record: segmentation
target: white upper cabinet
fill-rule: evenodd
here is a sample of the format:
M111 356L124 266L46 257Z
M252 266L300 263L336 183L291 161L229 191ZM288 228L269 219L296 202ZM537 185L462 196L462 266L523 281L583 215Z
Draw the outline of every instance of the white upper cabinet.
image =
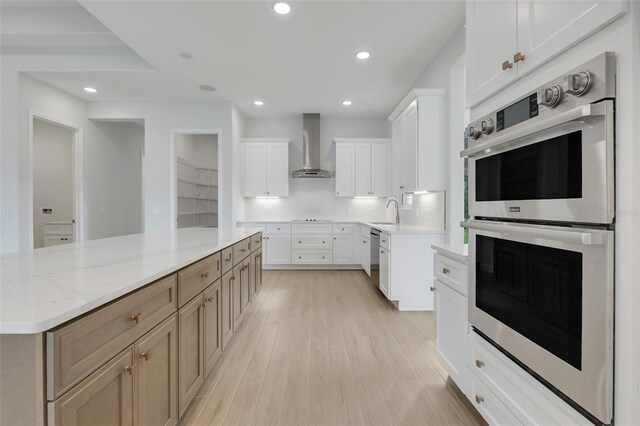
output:
M480 101L517 78L517 67L513 66L512 57L518 50L517 31L517 0L482 1L468 0L466 4L466 42L468 59L468 92L473 104L475 100Z
M336 144L336 197L355 197L355 146L352 144Z
M624 14L627 9L627 0L574 1L524 0L512 0L490 1L467 0L466 34L469 59L467 66L467 80L470 106L474 106L508 84L530 72Z
M289 174L288 139L243 139L244 155L244 159L245 197L274 196L284 197L288 196L289 190Z
M415 89L402 102L389 117L392 122L392 183L392 194L421 191L433 191L445 189L444 148L445 143L446 113L445 90Z
M355 138L335 139L336 145L336 197L384 197L389 195L389 180L390 156L389 139Z

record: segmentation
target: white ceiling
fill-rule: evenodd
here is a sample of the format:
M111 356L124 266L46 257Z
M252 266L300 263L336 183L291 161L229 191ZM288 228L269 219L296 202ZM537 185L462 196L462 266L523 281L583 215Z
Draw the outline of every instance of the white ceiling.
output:
M81 4L107 28L155 69L151 72L36 72L33 76L89 100L231 100L245 116L277 116L314 112L335 116L386 117L409 90L416 79L464 22L464 2L460 0L436 1L293 1L291 14L284 16L274 14L269 1L115 1L80 0ZM357 61L354 54L360 50L371 50L372 58L367 61ZM81 90L86 85L92 85L100 90L97 95L88 95ZM216 92L205 92L197 89L202 83L217 87ZM252 104L254 99L262 99L266 104L259 109ZM343 99L352 99L353 105L347 109L340 104ZM193 59L185 60L178 55L180 51L193 55Z

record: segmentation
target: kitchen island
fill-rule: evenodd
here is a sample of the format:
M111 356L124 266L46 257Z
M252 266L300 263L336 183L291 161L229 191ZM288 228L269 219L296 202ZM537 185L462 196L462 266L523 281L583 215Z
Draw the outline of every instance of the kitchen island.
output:
M186 228L163 234L139 234L84 242L4 255L1 259L0 342L1 424L89 424L100 417L102 423L135 424L174 424L185 410L233 335L260 289L262 281L262 238L259 228Z

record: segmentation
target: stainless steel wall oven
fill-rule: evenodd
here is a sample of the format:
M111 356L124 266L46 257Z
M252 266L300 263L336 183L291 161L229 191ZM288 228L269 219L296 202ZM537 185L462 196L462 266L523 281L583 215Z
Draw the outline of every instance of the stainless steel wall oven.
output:
M466 132L471 144L461 155L469 158L469 211L471 219L463 224L469 231L469 319L474 331L497 347L596 424L611 424L613 413L614 224L615 220L614 179L615 54L603 53L519 100L470 124Z

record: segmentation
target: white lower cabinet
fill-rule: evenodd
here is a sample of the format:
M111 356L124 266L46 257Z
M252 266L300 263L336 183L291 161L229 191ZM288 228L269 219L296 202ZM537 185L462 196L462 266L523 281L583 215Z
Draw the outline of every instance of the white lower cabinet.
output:
M379 257L379 287L383 294L389 298L390 296L390 285L391 281L390 266L390 251L386 249L381 247Z
M370 254L371 256L370 249L371 243L369 238L363 237L361 236L360 254L361 266L369 276L371 275L370 266Z
M465 389L465 345L468 326L468 298L436 278L434 285L437 311L436 320L436 347L439 354L443 357L450 367L449 372L449 376L461 389Z
M292 250L292 264L297 265L328 265L332 264L332 250Z
M333 264L348 264L350 265L359 263L354 260L354 239L353 234L347 234L345 235L334 235L333 240Z
M467 395L474 406L487 422L491 425L500 425L509 426L522 424L489 388L470 371L468 377Z
M291 234L267 234L265 242L265 250L266 254L265 259L265 264L272 265L278 264L283 265L291 264L292 253L291 252Z

